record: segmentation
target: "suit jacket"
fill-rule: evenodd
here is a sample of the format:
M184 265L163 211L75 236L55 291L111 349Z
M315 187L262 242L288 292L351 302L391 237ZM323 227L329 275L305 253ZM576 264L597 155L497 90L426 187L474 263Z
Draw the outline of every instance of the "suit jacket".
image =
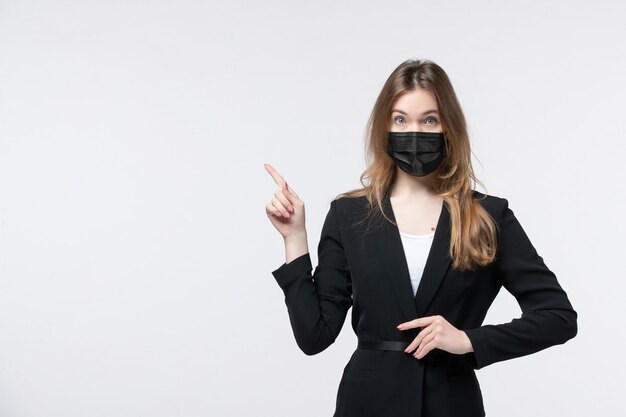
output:
M577 314L553 272L545 265L505 199L474 191L474 195L498 224L498 244L495 262L471 272L462 272L453 267L448 252L451 230L449 208L443 204L423 274L415 296L412 290L408 268L398 228L382 218L377 227L367 227L367 223L355 224L366 213L366 197L334 199L324 221L318 248L318 265L313 273L309 253L282 265L272 273L283 292L293 333L298 346L307 355L319 354L335 341L344 323L348 309L352 307L352 327L359 340L412 342L421 329L397 330L396 325L419 317L440 315L457 328L466 332L473 346L473 352L458 356L436 348L420 360L402 351L355 349L344 369L338 389L334 417L485 417L482 394L475 371L494 363L534 353L550 346L564 343L577 334ZM515 297L523 314L509 323L482 325L488 310L502 286ZM385 214L396 221L387 192L383 199Z

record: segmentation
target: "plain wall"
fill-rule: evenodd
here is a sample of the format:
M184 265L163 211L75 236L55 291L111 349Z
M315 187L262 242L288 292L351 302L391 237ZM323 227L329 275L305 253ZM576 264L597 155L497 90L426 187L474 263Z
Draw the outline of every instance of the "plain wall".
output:
M271 162L305 201L309 246L315 266L321 225L333 196L359 186L359 176L365 167L363 137L366 121L383 83L395 67L408 58L430 58L447 70L468 120L476 173L490 194L506 198L546 264L554 271L579 315L579 334L571 341L523 358L497 363L477 371L488 416L620 416L625 414L622 390L624 332L619 318L624 305L624 188L626 36L623 1L543 1L539 2L453 1L247 1L32 1L0 1L0 417L199 416L331 416L341 373L357 342L348 317L338 340L324 352L309 358L295 344L282 293L270 272L285 262L283 240L266 217L265 208L277 187L262 165ZM515 299L503 289L484 323L506 323L521 314Z

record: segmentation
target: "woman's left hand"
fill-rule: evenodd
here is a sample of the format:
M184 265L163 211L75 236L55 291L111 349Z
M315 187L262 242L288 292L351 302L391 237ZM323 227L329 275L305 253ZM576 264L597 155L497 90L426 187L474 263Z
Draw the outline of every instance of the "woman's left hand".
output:
M418 335L414 340L405 350L407 354L418 348L413 355L417 359L421 359L433 349L438 348L454 354L463 354L474 351L469 338L465 332L456 328L440 315L434 316L422 317L401 324L396 327L400 330L405 330L418 327L422 329Z

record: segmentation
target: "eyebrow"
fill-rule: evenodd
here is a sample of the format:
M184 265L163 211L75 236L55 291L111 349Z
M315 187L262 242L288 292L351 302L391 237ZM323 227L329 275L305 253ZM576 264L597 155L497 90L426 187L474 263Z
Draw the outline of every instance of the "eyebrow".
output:
M435 113L439 114L439 112L437 110L433 109L429 110L428 110L422 113L422 116L429 115L427 114ZM392 112L398 112L402 114L406 115L408 114L402 111L397 109L393 109Z

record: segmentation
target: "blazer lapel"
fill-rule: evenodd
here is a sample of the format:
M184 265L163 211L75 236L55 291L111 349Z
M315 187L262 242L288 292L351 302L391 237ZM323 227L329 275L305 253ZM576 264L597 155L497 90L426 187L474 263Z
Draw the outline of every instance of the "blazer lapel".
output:
M424 270L415 297L413 294L407 262L398 227L388 222L384 218L382 227L376 230L374 238L387 270L389 279L397 295L401 307L408 321L423 316L438 289L451 262L448 252L450 241L450 213L444 201ZM386 215L395 222L395 218L389 197L389 193L385 192L382 203Z
M450 216L446 202L444 201L427 260L422 277L415 296L415 301L419 316L423 316L427 310L443 279L451 262L449 254L449 247L451 239Z

